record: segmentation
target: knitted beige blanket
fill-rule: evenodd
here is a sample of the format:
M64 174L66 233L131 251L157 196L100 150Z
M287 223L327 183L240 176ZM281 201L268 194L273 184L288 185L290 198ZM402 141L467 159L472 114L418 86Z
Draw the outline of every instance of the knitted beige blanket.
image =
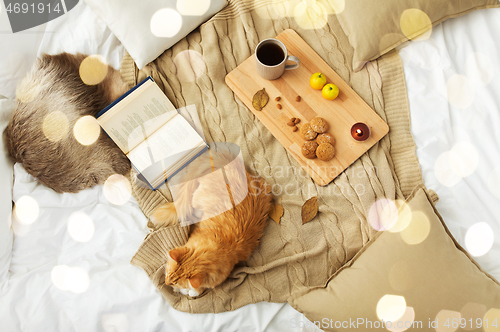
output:
M121 70L123 78L132 86L150 74L177 107L196 104L205 136L208 141L236 143L241 149L247 170L262 177L272 186L276 201L284 206L285 212L280 225L270 220L259 246L248 261L237 265L228 279L222 285L193 300L176 292L164 284L164 266L168 250L186 243L189 232L188 227L175 226L151 231L131 261L133 265L143 268L159 291L175 309L195 313L220 312L234 310L247 304L261 301L284 302L300 288L324 285L331 275L354 256L376 233L367 220L368 211L374 202L379 198L404 199L422 179L410 130L409 110L401 61L397 52L392 52L357 73L351 72L353 51L334 14L328 16L328 23L318 29L307 29L286 13L287 1L251 0L232 0L226 8L163 54L139 72L129 56L124 57ZM317 186L281 145L234 94L225 83L224 77L239 64L249 57L260 40L278 35L285 29L293 29L390 125L390 133L326 187ZM132 181L134 195L147 217L159 205L171 198L168 189L155 191L142 188ZM304 202L312 196L318 196L319 215L304 226L301 222L301 208ZM192 51L190 60L186 63L181 52ZM329 10L331 1L325 0L321 3Z

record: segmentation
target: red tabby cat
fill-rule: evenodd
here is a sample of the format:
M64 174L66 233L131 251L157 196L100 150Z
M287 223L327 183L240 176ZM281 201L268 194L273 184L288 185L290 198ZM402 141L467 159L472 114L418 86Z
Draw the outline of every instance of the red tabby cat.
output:
M221 284L229 275L237 262L248 260L252 252L257 246L267 224L267 220L272 204L272 199L268 185L262 179L254 177L245 171L242 163L233 163L225 168L226 184L215 176L201 176L212 168L208 154L199 158L189 165L191 181L187 181L179 186L177 202L163 205L153 212L150 220L157 226L170 225L190 219L196 219L197 212L214 217L200 221L194 225L187 243L183 246L171 250L167 259L165 283L173 287L175 291L193 297L200 295L206 288L213 288ZM226 152L212 150L213 160L217 168L217 160L229 162L233 158ZM234 205L225 212L220 214L223 197L228 195L228 188Z

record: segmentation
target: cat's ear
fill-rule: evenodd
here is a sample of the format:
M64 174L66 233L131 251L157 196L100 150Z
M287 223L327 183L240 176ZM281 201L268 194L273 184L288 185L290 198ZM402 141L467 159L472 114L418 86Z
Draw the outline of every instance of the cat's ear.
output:
M200 287L204 280L203 280L204 278L202 274L197 274L195 275L189 279L189 282L192 288L197 289Z
M185 247L179 247L169 251L168 255L170 258L171 259L176 262L179 263L182 258L186 253L187 252L187 248Z

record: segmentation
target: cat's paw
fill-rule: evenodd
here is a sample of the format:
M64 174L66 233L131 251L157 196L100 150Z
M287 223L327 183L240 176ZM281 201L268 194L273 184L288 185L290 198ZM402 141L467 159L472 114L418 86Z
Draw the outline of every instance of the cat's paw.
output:
M179 292L184 295L191 297L196 297L200 295L202 293L198 291L193 289L185 289L181 288L173 287L174 292L179 293Z

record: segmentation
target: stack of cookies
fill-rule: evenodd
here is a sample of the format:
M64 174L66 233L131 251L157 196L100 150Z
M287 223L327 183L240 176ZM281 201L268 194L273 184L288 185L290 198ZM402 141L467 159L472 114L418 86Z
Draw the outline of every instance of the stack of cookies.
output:
M328 124L324 118L316 117L309 122L300 127L300 134L306 141L302 148L302 153L306 158L311 159L317 158L324 161L329 161L335 156L335 150L334 146L335 142L335 138L327 132L329 128Z

